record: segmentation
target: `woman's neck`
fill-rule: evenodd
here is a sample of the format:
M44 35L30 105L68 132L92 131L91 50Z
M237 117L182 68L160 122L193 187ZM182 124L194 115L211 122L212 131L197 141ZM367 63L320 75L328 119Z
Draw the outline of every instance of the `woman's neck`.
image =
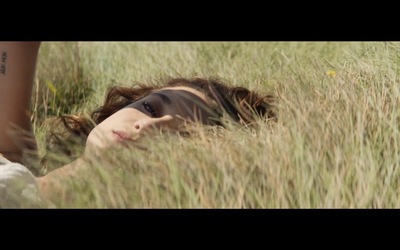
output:
M69 164L66 165L50 172L44 176L37 178L37 181L39 192L44 200L50 201L53 200L53 197L59 197L64 193L66 185L64 183L68 180L72 178L76 177L76 171L84 165L84 161L82 158L78 158L78 159Z

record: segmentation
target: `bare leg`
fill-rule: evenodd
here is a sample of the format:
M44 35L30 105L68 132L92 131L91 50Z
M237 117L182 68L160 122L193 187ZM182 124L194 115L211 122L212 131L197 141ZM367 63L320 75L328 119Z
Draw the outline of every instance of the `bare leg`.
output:
M21 162L24 148L33 151L37 151L37 146L36 141L33 135L32 126L30 119L30 105L37 58L40 42L0 42L0 153L10 160L17 162ZM20 133L11 133L15 125L20 128L26 131L24 135Z

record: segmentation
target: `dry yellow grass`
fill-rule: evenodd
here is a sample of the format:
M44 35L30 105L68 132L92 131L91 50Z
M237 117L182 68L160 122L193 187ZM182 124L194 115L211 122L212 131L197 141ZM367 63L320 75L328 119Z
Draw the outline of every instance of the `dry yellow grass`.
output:
M40 146L44 149L45 119L63 113L88 112L103 102L106 90L112 84L130 85L135 81L147 83L168 76L217 76L234 85L240 85L266 93L273 93L278 99L279 121L272 128L260 121L261 129L255 130L231 126L222 131L207 131L200 129L191 139L172 135L162 135L147 140L148 152L131 150L109 151L101 160L93 159L82 173L83 180L72 180L68 185L68 196L53 201L55 207L111 207L214 208L249 207L272 208L387 208L400 207L399 183L400 147L399 119L400 113L399 55L400 43L366 42L140 42L124 43L82 42L76 43L43 43L40 53L36 84L37 91L33 101L34 120Z

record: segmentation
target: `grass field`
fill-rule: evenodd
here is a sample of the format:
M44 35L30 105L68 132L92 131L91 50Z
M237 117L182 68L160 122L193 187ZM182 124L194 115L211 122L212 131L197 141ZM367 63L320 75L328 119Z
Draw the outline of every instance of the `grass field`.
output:
M198 134L191 139L167 134L145 140L149 151L117 150L107 152L101 159L93 158L86 170L82 171L82 178L69 181L64 195L53 201L52 207L85 207L225 208L387 208L400 207L400 104L399 59L400 43L372 42L128 42L88 42L54 43L42 43L39 56L32 107L34 126L42 153L45 146L46 119L62 114L88 113L102 103L108 87L115 84L130 86L135 82L149 83L168 77L218 76L233 85L239 85L264 93L271 93L278 98L278 123L271 127L264 124L257 130L231 126L221 131L206 131L199 128Z

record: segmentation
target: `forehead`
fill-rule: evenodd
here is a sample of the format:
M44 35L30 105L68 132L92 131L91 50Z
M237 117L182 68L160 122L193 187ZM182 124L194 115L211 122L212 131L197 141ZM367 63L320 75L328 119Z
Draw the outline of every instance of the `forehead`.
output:
M164 88L162 89L154 90L148 95L142 98L127 106L127 107L134 108L142 112L143 112L143 103L147 101L155 110L158 115L161 116L165 115L180 116L181 118L193 120L199 120L205 123L209 123L208 118L213 115L213 111L206 101L199 95L196 93L202 93L193 89L195 91L188 91L187 89L179 88Z
M163 106L162 110L167 113L174 116L178 115L184 118L188 118L193 120L197 119L194 117L200 118L203 122L207 120L206 118L211 115L212 112L209 105L200 96L193 92L181 89L163 89L152 92L147 98L152 98L155 96L161 100L162 100Z
M165 88L161 89L155 90L149 94L134 102L126 106L125 108L134 108L142 112L144 102L147 102L151 105L158 111L159 115L167 114L174 115L180 115L186 117L192 117L194 114L196 112L203 116L209 115L212 110L205 100L199 96L196 92L192 91L187 91L186 89L176 88Z
M182 103L188 105L207 105L206 101L198 93L184 89L170 88L167 88L163 89L157 90L151 93L150 95L155 95L161 98L165 104L177 104Z
M165 87L160 90L183 90L191 93L201 98L202 99L207 102L207 99L205 94L200 91L195 89L191 87L185 86L177 86L173 87Z

